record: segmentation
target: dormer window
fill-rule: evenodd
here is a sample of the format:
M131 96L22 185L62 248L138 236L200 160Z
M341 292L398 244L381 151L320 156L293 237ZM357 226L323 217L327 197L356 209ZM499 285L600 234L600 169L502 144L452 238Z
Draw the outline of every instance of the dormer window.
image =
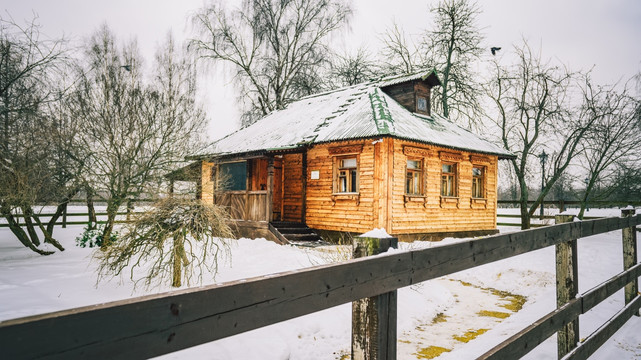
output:
M423 96L417 96L417 107L416 112L419 112L427 114L428 112L428 101L427 97Z

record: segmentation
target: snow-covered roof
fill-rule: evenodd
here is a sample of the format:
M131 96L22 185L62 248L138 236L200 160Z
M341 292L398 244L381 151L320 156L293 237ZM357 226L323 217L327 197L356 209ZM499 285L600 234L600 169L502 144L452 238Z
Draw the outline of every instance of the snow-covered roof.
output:
M290 104L284 109L273 112L251 125L243 128L211 144L198 156L216 156L267 151L287 150L310 144L383 136L390 136L449 148L496 155L500 157L513 157L511 153L442 117L437 115L427 116L411 112L399 104L381 89L386 86L419 79L439 82L432 70L409 75L393 76L306 97Z

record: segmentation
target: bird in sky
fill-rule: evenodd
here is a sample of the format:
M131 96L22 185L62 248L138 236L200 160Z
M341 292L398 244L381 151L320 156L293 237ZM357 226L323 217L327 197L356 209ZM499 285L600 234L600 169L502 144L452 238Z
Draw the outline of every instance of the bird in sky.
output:
M490 48L492 55L496 55L496 52L502 49L500 48L502 47L492 47Z
M121 67L125 69L126 71L130 72L131 70L131 65L122 65Z

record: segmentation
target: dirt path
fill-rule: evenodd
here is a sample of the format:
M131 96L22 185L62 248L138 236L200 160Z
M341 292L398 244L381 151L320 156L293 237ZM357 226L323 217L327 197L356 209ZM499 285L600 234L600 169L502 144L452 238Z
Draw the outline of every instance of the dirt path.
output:
M524 297L493 289L479 287L472 284L457 280L440 279L436 281L453 294L456 300L454 304L427 323L418 324L415 329L398 334L398 359L433 359L445 352L451 351L474 339L489 330L512 314L520 310L526 300Z

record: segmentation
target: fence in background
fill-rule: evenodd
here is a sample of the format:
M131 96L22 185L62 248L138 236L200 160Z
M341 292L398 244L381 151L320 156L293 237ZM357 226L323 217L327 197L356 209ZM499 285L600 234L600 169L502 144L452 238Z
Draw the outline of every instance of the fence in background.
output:
M638 294L638 279L641 275L641 264L637 264L635 227L641 223L641 215L634 215L632 211L618 217L568 223L465 241L439 247L392 253L388 255L355 259L350 261L227 283L177 291L0 322L0 347L4 357L13 359L32 358L103 358L142 359L169 353L365 298L375 297L407 286L478 266L551 246L556 248L558 308L483 355L482 359L509 359L523 356L558 331L560 356L566 353L567 359L585 359L591 354L641 307L641 298ZM584 294L576 296L578 267L576 260L576 244L582 237L623 229L624 271ZM621 289L625 288L625 306L618 314L595 333L588 336L577 346L579 316ZM387 319L385 326L396 327L396 317ZM394 359L396 354L390 353L385 359ZM38 338L36 347L33 342L34 333ZM396 302L388 302L389 306L396 306Z

